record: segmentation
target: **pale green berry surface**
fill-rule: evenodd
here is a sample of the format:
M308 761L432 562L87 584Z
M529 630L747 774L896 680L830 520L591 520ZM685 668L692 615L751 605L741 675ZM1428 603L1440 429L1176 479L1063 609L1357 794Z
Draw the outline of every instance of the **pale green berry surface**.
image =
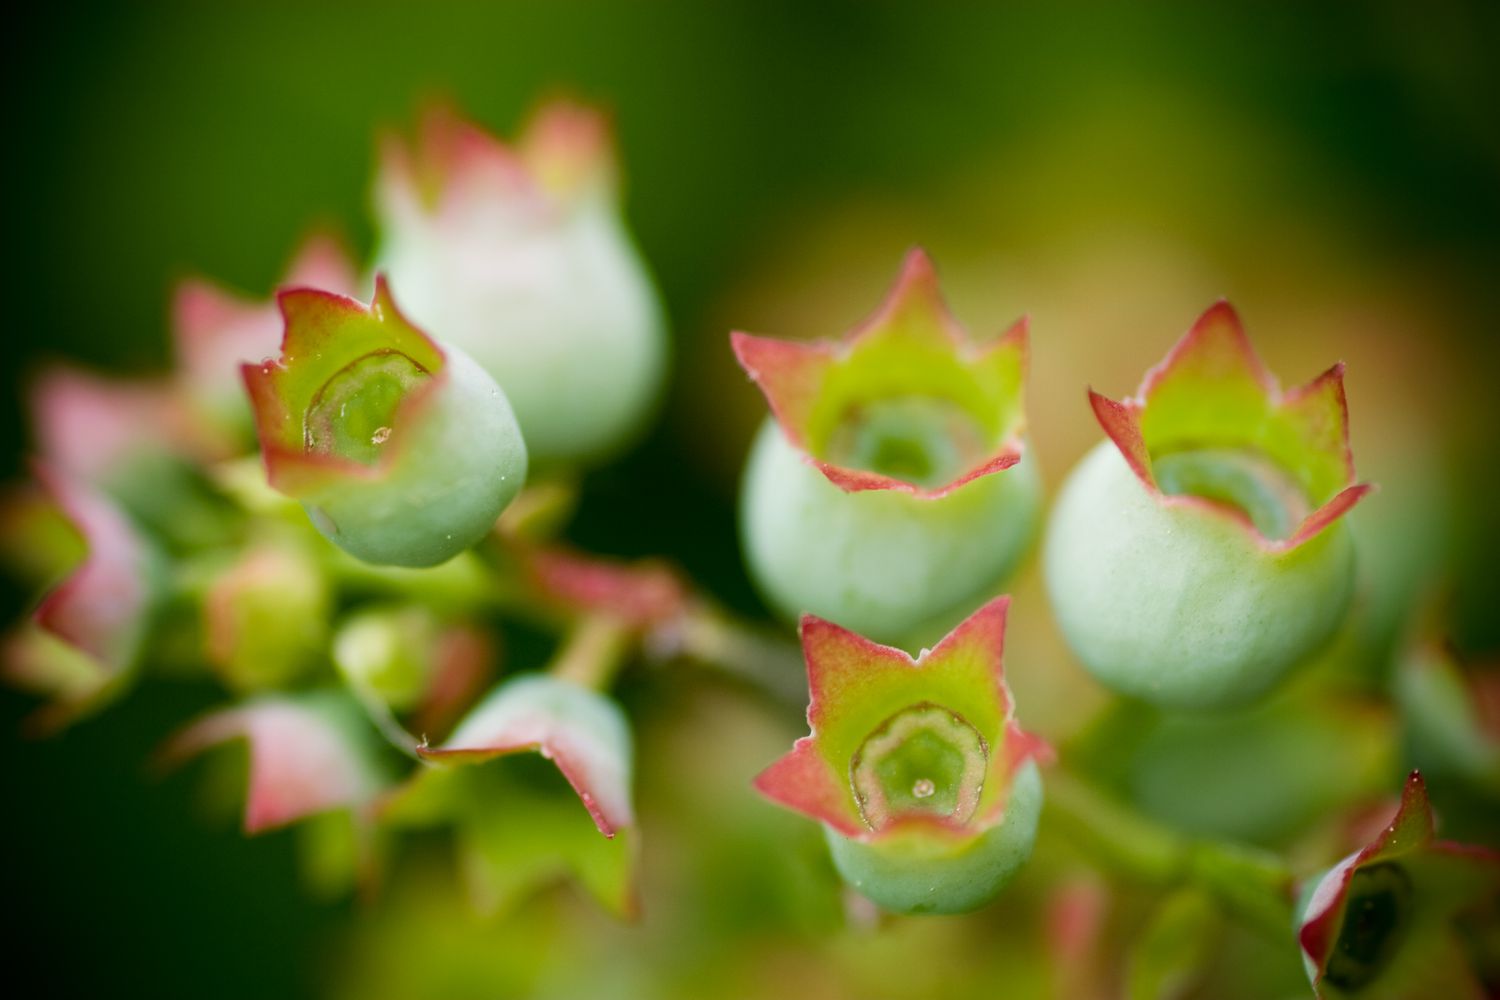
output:
M1075 653L1096 678L1115 691L1165 705L1196 708L1228 708L1255 700L1331 637L1343 618L1353 590L1353 550L1345 523L1336 520L1310 539L1288 549L1271 548L1231 515L1199 505L1170 503L1148 491L1111 441L1104 441L1086 456L1063 487L1048 527L1043 558L1049 596L1056 618Z
M896 641L937 616L964 611L1001 585L1025 553L1038 521L1040 491L1034 462L1026 457L1010 469L976 478L943 496L928 499L894 489L846 492L832 483L787 441L774 420L765 421L753 445L742 489L742 543L753 578L770 604L789 620L809 612L881 641Z
M487 373L459 349L445 347L447 383L434 395L429 406L411 426L393 431L410 434L393 466L378 480L340 480L300 498L318 532L349 553L370 563L417 567L438 565L472 546L491 530L498 516L525 484L528 451L507 399Z
M842 878L860 893L887 910L900 913L952 914L972 910L989 901L1008 883L1031 854L1043 801L1042 781L1035 763L1029 760L1015 771L1001 821L977 836L957 839L896 836L868 841L848 837L825 825L824 832L835 866Z

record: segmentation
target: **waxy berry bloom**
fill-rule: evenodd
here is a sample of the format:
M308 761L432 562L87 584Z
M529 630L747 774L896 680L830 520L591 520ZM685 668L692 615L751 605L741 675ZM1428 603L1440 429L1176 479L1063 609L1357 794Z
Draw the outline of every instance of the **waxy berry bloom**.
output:
M533 457L542 462L589 460L617 447L638 428L654 402L665 372L666 336L654 289L625 231L619 209L608 130L600 115L565 103L546 105L512 149L477 127L436 110L428 115L414 150L393 139L385 146L375 190L380 240L375 266L389 276L413 317L435 335L469 353L502 386L513 405Z
M1015 724L1001 659L1009 597L1001 597L983 606L934 647L915 658L814 617L805 617L801 629L811 695L807 716L811 732L755 780L763 795L822 822L837 869L850 884L877 904L899 912L958 912L978 907L1000 890L1030 854L1043 795L1036 760L1046 747Z
M736 333L731 339L737 358L767 398L773 416L760 430L749 460L741 503L743 540L748 564L769 601L788 618L806 611L891 642L937 619L952 616L996 588L1013 569L1034 531L1039 499L1034 464L1023 460L1024 388L1028 327L1023 319L997 340L973 344L945 307L931 263L921 251L912 251L888 300L875 315L840 342L801 344Z
M1096 678L1120 692L1165 704L1189 707L1224 706L1252 701L1332 635L1344 615L1353 585L1353 550L1343 515L1371 489L1354 481L1341 363L1302 387L1284 393L1256 355L1227 302L1207 310L1158 366L1149 371L1136 396L1119 403L1090 391L1095 416L1108 436L1071 474L1054 511L1044 557L1051 601L1068 643Z
M427 567L449 559L484 537L524 483L528 456L511 408L495 382L461 350L439 344L409 322L397 308L387 284L380 278L370 307L338 295L312 290L288 290L278 297L287 326L280 359L244 366L270 485L302 502L317 529L333 543L366 562Z

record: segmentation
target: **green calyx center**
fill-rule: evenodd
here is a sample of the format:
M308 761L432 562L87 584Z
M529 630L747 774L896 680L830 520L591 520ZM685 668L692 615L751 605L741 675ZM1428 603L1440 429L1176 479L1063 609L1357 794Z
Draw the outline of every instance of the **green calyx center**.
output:
M1325 981L1343 991L1356 991L1373 981L1393 958L1408 927L1412 908L1413 887L1409 874L1399 865L1390 861L1357 869L1350 879L1343 923L1323 976Z
M332 375L315 393L304 415L304 445L307 452L373 465L395 433L396 413L403 400L432 374L406 354L392 350L379 350L359 357Z
M925 488L934 488L948 483L981 460L986 451L986 436L980 424L961 406L937 397L909 396L866 402L850 409L832 431L820 457L834 464L887 476Z
M903 816L922 815L945 818L960 824L970 819L978 807L989 757L989 746L980 733L963 717L940 705L924 702L899 711L870 733L850 761L850 780L862 819L874 831Z
M1203 448L1170 452L1152 458L1152 472L1161 491L1169 495L1192 495L1231 507L1244 514L1264 537L1271 540L1284 540L1292 534L1311 511L1308 499L1295 478L1264 456L1252 450L1231 448Z

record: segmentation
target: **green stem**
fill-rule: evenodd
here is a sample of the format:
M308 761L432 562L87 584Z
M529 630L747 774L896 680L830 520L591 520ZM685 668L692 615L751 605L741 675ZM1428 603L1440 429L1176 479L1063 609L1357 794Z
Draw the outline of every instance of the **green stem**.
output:
M1046 776L1048 818L1105 867L1135 881L1165 889L1188 883L1206 891L1227 911L1275 939L1285 939L1293 925L1291 894L1292 875L1277 857L1253 847L1189 837L1145 817L1072 772L1058 766Z
M608 689L625 661L631 645L631 631L613 618L601 616L583 618L570 633L549 668L549 672L554 676L593 690L604 691Z
M692 610L681 627L680 650L685 657L700 665L713 668L748 685L796 711L805 711L808 696L801 648L777 634L745 624L716 609L703 607Z

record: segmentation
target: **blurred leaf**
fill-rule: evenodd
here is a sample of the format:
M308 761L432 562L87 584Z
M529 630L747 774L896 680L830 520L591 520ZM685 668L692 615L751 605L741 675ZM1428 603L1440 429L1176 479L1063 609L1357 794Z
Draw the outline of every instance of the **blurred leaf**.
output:
M1129 953L1125 995L1130 1000L1173 1000L1186 994L1211 959L1222 927L1222 921L1214 902L1207 894L1195 889L1182 889L1168 896L1157 909L1134 942Z

